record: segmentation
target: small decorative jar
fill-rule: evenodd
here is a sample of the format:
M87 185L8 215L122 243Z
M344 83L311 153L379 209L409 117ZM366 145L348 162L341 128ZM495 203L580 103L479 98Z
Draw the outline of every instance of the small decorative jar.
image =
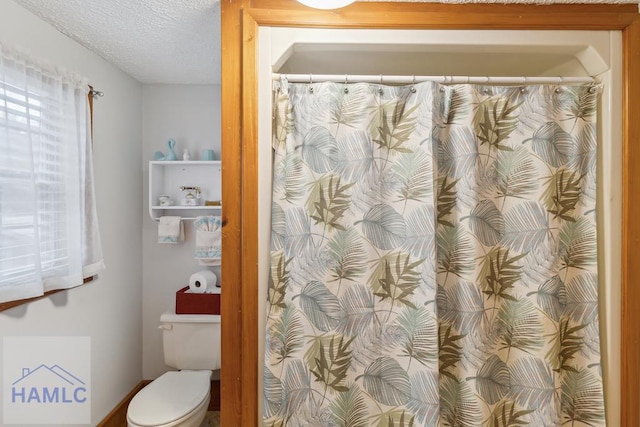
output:
M159 196L159 205L162 206L171 206L173 203L171 199L168 195L163 195Z
M198 201L195 195L191 192L187 192L185 196L184 197L182 204L185 206L196 206L198 205Z

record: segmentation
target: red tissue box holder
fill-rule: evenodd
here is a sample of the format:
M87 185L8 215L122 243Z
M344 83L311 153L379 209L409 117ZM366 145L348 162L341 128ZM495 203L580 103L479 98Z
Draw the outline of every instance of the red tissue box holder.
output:
M176 314L205 314L209 315L213 314L220 315L220 293L186 293L189 288L188 286L181 289L176 292L176 299L175 310Z

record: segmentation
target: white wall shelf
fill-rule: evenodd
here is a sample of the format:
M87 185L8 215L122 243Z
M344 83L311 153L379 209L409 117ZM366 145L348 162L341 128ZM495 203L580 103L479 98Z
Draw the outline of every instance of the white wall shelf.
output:
M149 214L152 219L157 220L162 216L181 216L185 219L192 219L197 216L206 215L221 215L222 206L204 206L205 201L221 201L221 161L198 161L149 161ZM200 187L201 191L201 197L197 206L186 206L182 205L184 194L180 189L181 186ZM159 199L161 195L169 196L174 204L168 206L159 206Z

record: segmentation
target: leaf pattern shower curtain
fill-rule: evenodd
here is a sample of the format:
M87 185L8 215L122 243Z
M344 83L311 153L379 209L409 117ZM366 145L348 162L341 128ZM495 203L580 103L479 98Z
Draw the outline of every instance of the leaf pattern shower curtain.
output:
M272 215L271 271L268 295L264 380L264 426L600 426L605 424L599 337L596 220L596 133L597 91L587 86L545 86L509 87L466 85L444 86L431 82L398 87L359 83L346 85L333 83L292 84L283 79L274 94L274 169Z

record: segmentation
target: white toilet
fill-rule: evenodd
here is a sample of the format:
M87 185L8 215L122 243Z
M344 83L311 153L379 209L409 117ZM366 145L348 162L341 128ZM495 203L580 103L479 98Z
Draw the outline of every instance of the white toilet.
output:
M127 421L129 427L199 427L204 420L210 399L210 386L211 370L220 369L220 315L208 315L175 314L175 310L169 310L160 317L163 340L164 364L180 370L165 373L152 382L135 395L127 408Z

